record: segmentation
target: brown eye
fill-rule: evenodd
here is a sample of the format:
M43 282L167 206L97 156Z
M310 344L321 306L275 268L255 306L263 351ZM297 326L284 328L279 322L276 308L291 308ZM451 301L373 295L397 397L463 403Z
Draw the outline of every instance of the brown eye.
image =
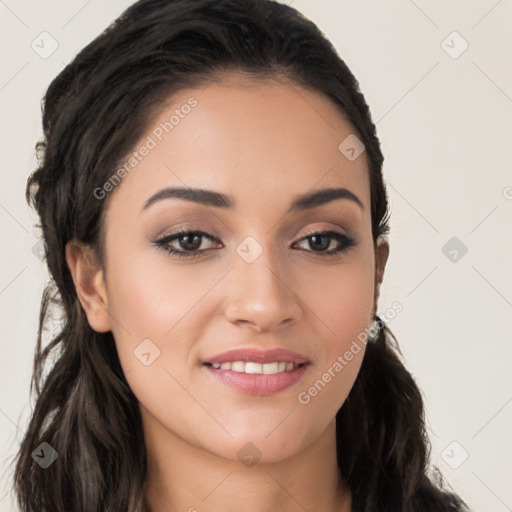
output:
M206 241L221 243L218 239L207 233L200 231L194 231L180 230L163 237L155 241L154 245L172 255L182 258L193 258L201 255L209 249L201 248L205 239ZM304 248L307 252L316 253L321 256L332 256L344 252L356 244L354 239L343 234L333 231L325 231L321 232L313 232L302 238L299 242L308 240L308 248ZM338 245L334 249L328 250L331 246L334 239Z
M356 244L354 239L343 234L333 231L325 231L319 232L310 233L301 239L301 241L308 240L309 252L312 252L327 256L335 255L348 250L348 249ZM330 247L333 240L334 240L338 243L338 247L329 251L325 250Z
M181 230L165 236L155 241L154 245L172 255L175 255L179 257L192 258L200 255L209 249L200 249L204 240L215 241L221 243L216 238L202 231L193 231ZM170 244L174 242L174 246Z

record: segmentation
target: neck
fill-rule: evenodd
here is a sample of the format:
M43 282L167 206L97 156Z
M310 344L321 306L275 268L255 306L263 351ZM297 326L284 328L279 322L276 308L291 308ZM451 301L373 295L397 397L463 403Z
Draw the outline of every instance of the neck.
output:
M342 481L337 463L336 453L335 421L334 419L316 440L299 453L279 462L263 464L258 463L248 466L239 461L222 458L186 442L167 430L162 425L148 417L149 413L141 408L148 461L148 473L146 483L145 498L149 512L167 512L172 511L205 512L222 510L226 512L266 512L271 509L283 512L295 512L300 509L321 512L351 512L351 494L347 485Z

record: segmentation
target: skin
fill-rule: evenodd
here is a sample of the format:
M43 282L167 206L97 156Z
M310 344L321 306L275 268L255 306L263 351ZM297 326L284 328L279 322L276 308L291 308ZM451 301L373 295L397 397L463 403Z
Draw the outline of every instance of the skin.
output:
M366 153L350 162L337 147L354 129L326 96L291 84L268 81L252 81L239 75L226 75L223 80L204 89L180 91L158 114L151 126L156 127L192 96L199 103L133 170L111 194L105 220L106 260L99 263L90 248L75 240L67 245L67 261L90 325L97 332L112 331L126 379L140 403L149 464L146 498L151 510L246 511L351 510L351 493L340 477L336 460L335 415L353 386L364 355L364 348L306 405L300 404L297 395L312 386L371 324L389 251L388 243L374 244L371 233L370 192ZM302 353L312 362L302 381L272 396L254 396L231 389L205 373L202 360L235 347L269 348L282 347ZM154 240L183 226L215 235L222 243L202 238L201 249L210 249L196 259L179 259L154 246ZM206 206L175 198L158 201L141 213L143 205L154 193L170 185L204 188L230 195L237 202L234 209ZM345 187L359 198L364 208L346 199L338 199L309 210L285 213L295 196L328 187ZM304 235L311 231L331 230L354 237L356 245L332 257L322 256ZM252 236L264 252L250 264L236 253L236 248L247 236ZM133 353L143 339L149 339L160 349L160 355L147 367ZM255 465L245 466L236 453L250 441L262 456ZM183 239L171 243L176 250L187 250ZM324 253L339 246L333 238Z

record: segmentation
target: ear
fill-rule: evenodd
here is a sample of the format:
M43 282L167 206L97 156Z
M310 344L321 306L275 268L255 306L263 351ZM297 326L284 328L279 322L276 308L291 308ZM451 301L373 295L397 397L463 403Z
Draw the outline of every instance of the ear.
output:
M380 296L380 287L383 279L385 267L388 259L390 249L389 244L383 237L379 237L375 244L375 280L374 291L375 289L374 298L374 308L373 315L377 313L378 300Z
M103 270L91 246L75 240L71 240L66 246L66 258L80 302L86 314L89 323L92 329L98 332L108 332L111 328L106 290Z

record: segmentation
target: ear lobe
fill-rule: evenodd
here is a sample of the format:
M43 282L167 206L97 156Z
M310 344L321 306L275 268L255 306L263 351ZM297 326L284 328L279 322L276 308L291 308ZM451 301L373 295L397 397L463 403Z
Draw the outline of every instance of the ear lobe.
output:
M378 300L380 296L380 287L383 280L385 268L389 255L389 244L383 237L379 237L375 244L375 280L374 287L375 291L374 298L374 310L373 315L375 315L377 311Z
M66 258L79 300L86 314L89 323L92 329L98 332L106 332L111 330L106 290L103 271L100 264L97 259L91 246L75 240L71 240L66 246Z

